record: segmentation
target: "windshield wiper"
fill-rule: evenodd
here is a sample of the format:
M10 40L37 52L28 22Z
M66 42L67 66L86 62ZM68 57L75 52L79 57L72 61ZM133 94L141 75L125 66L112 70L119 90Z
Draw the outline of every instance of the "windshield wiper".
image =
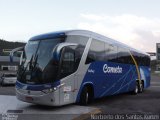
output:
M29 70L32 69L33 65L32 66L33 62L33 54L32 56L29 62L28 61L29 65Z
M31 63L33 58L33 54L30 60L27 64L22 74L21 74L21 80L24 74L26 72L28 65L30 65L29 67L31 66ZM30 68L29 68L30 69Z
M35 55L34 60L32 66L33 64L32 68L32 72L34 70L37 64L38 56L39 55Z

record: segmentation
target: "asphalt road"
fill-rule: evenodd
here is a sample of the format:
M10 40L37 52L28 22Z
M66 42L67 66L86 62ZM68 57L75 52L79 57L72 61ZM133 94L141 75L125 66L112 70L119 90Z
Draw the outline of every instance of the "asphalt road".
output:
M115 119L115 115L120 115L116 118L118 119L132 119L133 117L134 116L126 118L126 116L131 114L132 115L140 115L139 118L137 116L133 119L139 119L140 118L145 120L144 115L148 115L148 118L148 120L155 119L160 119L160 76L152 75L151 82L151 86L148 88L143 91L145 92L135 95L133 95L129 93L122 94L113 96L109 96L101 99L96 100L89 106L97 107L101 109L102 118L106 117L107 118L111 119L113 118ZM114 115L114 116L103 116L107 114L108 115ZM94 116L95 118L101 117L99 116ZM88 119L93 119L93 116L89 118ZM149 115L153 115L152 117L150 116ZM147 117L146 118L147 120ZM149 118L150 117L152 118Z
M15 96L15 88L12 84L12 86L0 86L0 95L10 95Z
M152 75L151 82L151 86L142 93L135 95L128 93L112 96L110 96L95 100L92 104L89 105L89 107L100 108L101 113L99 114L111 115L115 114L113 115L119 114L117 115L135 114L141 114L145 115L146 114L150 114L159 115L159 119L160 117L160 76ZM0 87L0 95L15 95L15 93L14 86L7 86L3 87ZM87 119L94 119L93 116L90 115ZM95 119L97 118L94 115ZM112 119L111 117L110 119Z

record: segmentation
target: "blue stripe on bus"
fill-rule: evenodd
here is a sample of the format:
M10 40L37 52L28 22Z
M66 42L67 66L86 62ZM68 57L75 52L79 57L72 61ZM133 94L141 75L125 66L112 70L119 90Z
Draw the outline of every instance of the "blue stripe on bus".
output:
M39 85L31 85L22 83L18 81L16 83L16 88L18 88L26 90L40 91L42 90L51 88L56 87L59 85L60 85L60 80L59 80L57 81L56 81L52 83L43 84Z
M52 33L53 32L39 35L32 37L29 41L39 40L46 39L56 38L61 37L65 37L65 33L63 32L54 32Z
M130 67L129 71L125 73L122 77L117 80L117 82L116 82L110 87L99 96L102 97L106 95L107 95L108 92L110 92L110 89L113 89L111 88L116 89L112 87L116 87L114 86L118 87L118 89L113 91L116 91L112 93L114 94L111 95L117 94L121 92L122 89L123 91L124 86L125 88L127 84L128 86L131 82L136 81L132 79L135 78L133 76L135 76L136 71L134 71L134 75L133 73L132 77L131 81L125 84L124 84L129 74L134 68L134 66L132 67ZM121 81L121 86L120 84ZM128 89L127 87L127 89L126 92Z
M83 88L87 83L92 83L94 90L94 98L99 98L105 96L112 95L120 93L128 92L134 90L136 83L135 81L139 78L138 77L136 70L136 66L134 65L117 63L109 62L95 62L91 64L90 65L85 75L79 90L77 97L76 102L79 102L80 98L80 95ZM122 73L105 73L103 72L103 68L104 64L106 64L110 67L115 67L120 66L118 67L122 68ZM150 78L149 77L149 67L142 67L140 68L144 71L145 77L147 73L148 75L148 77L145 78L144 81L146 85L145 87L147 87L149 86L147 80L148 82Z
M140 68L140 71L141 79L144 80L144 88L146 88L150 86L150 78L151 80L150 71L150 67L142 66L138 67Z

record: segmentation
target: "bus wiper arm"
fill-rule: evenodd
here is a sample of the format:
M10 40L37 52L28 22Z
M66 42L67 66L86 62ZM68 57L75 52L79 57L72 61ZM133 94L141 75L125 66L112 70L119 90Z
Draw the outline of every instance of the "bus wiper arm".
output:
M33 66L32 67L33 60L33 54L29 62L29 71Z
M33 63L33 69L31 70L35 69L36 65L37 65L38 55L37 56L36 54L35 59Z
M22 78L22 77L26 71L29 64L31 65L31 62L33 58L33 54L30 60L27 64L22 74L21 75L21 80Z

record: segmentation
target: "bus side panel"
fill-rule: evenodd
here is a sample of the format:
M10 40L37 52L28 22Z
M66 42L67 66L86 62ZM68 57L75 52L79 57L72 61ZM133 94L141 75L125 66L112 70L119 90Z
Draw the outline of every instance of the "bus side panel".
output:
M112 95L116 94L130 91L134 90L137 77L137 73L135 65L123 64L116 63L110 62L95 62L91 64L90 65L84 78L79 91L77 99L78 98L79 98L81 91L84 85L84 84L89 83L93 83L94 89L94 96L95 98L99 98L105 96ZM110 66L110 69L117 68L117 67L122 68L122 71L116 72L113 70L107 72L107 70ZM108 68L104 68L104 64L106 66L107 64Z
M144 82L144 88L146 88L150 86L150 78L151 80L150 71L150 67L142 66L138 67L140 68L140 72L141 78Z

